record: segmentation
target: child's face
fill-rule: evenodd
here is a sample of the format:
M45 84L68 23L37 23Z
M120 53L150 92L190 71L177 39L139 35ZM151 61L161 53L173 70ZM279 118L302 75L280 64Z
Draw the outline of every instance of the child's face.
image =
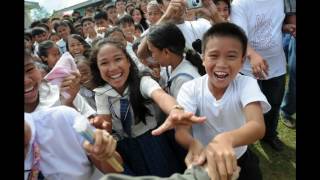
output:
M147 3L145 2L141 2L140 7L140 8L145 15L147 12Z
M85 21L83 24L83 30L88 33L95 31L94 26L95 26L93 22L89 21Z
M140 37L142 33L140 29L139 28L135 28L135 31L134 36L136 37Z
M85 50L84 46L83 45L79 40L72 38L68 38L68 47L69 51L73 57L75 57L79 55L83 55L83 54Z
M61 56L60 52L58 47L55 46L47 50L48 52L48 53L47 57L43 57L43 58L47 63L49 68L52 69L57 62Z
M165 49L161 50L157 48L149 41L147 41L148 48L151 53L152 58L156 61L162 66L165 66L170 65L166 59L167 59L167 56L164 50Z
M48 37L46 32L44 32L44 33L36 35L35 36L35 41L39 43L44 41L47 40L47 36Z
M135 9L132 14L132 17L135 23L140 23L140 22L142 18L142 16L139 10Z
M80 84L83 84L89 82L91 80L92 80L91 70L88 64L84 63L85 62L81 62L77 64L77 67L81 75Z
M115 21L117 19L117 15L116 8L111 8L107 10L107 12L108 18L112 20L113 21Z
M162 16L162 12L161 12L160 8L159 8L155 6L148 6L147 11L147 18L150 23L150 25L152 25L156 23L161 17Z
M209 81L208 85L210 90L216 92L224 92L230 83L235 77L242 67L244 61L242 49L242 46L239 40L231 37L214 37L209 39L207 43L205 48L205 52L203 56L203 64L207 73L209 77Z
M126 82L128 78L131 64L130 63L126 56L122 51L122 50L114 46L115 45L105 44L99 51L97 55L97 65L100 72L101 78L104 80L116 90L120 93L122 94L123 93L126 86Z
M40 71L37 68L34 62L35 61L30 58L24 61L24 100L25 106L28 105L32 105L36 103L38 98L38 91L42 78Z
M58 32L59 36L65 40L66 40L69 35L70 35L70 28L65 26L59 26L57 29L57 34Z
M119 13L123 13L125 10L125 2L121 1L117 2L116 3L116 8L118 12Z
M229 17L229 9L227 5L224 1L220 1L216 4L219 15L225 19L226 21Z
M60 40L60 37L57 35L52 35L51 37L50 35L50 40L56 43L56 42Z
M103 19L98 19L95 21L95 25L98 27L103 27L108 28L109 26L109 22L107 20Z
M114 32L110 34L110 39L115 40L113 41L121 42L125 47L127 44L127 42L124 36L121 32L117 31L114 31Z
M126 23L122 24L121 23L120 27L125 35L126 38L130 38L134 36L133 35L135 30L134 24Z

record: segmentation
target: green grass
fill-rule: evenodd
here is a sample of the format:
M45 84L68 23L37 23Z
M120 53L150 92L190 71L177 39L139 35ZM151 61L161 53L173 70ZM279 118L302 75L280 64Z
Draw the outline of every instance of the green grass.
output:
M264 180L296 180L296 130L287 128L281 121L283 120L280 118L278 126L278 135L280 139L284 142L285 146L283 151L279 152L274 151L270 146L264 143L259 141L250 147L259 157L260 162L260 166L263 176Z

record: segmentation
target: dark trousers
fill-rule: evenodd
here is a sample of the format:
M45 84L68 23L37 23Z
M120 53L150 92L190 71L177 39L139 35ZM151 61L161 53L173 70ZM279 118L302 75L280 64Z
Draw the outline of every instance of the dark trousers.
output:
M237 163L240 168L241 166L240 174L238 180L262 180L262 176L261 171L259 165L259 158L248 148L246 152L238 159Z
M267 140L271 140L275 138L277 135L277 128L279 116L279 112L282 101L284 95L285 85L285 75L281 75L281 76L266 80L258 80L258 83L262 92L263 92L271 106L271 110L268 113L264 114L264 119L266 127L266 131L265 135L263 139Z

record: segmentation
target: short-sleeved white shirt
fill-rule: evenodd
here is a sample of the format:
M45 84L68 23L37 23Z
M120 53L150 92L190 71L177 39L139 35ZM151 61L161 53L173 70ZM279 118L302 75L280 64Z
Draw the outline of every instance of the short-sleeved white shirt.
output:
M231 13L230 18L231 22L236 24L242 28L245 32L248 37L248 44L256 51L267 61L269 68L268 79L280 76L286 73L286 61L282 43L282 27L283 21L285 17L284 8L284 4L283 0L233 0L231 7ZM248 60L246 60L241 71L244 74L253 77L251 65Z
M89 180L98 179L103 175L100 171L98 177L92 177L97 175L96 170L89 160L85 151L82 146L84 140L82 136L77 133L73 128L74 118L80 115L80 114L72 108L65 106L61 106L50 108L31 113L25 113L25 121L30 125L32 133L31 145L35 140L40 147L40 170L46 179L55 180L65 179L72 180ZM30 169L32 160L31 146L29 146L29 150L25 162L25 169Z
M178 95L177 100L180 105L184 107L186 111L192 112L200 116L206 116L207 120L202 124L193 125L192 130L193 136L206 146L214 137L220 133L237 129L244 125L246 121L243 110L246 105L252 102L260 102L264 113L270 110L271 107L263 93L261 91L256 80L251 77L238 74L234 80L230 84L221 99L218 100L213 96L208 87L208 74L190 81L183 84ZM247 150L247 146L241 146L234 149L238 159Z
M61 105L60 96L60 91L58 85L53 85L45 81L44 81L40 84L39 91L39 103L36 108L35 111L45 109L50 107L59 106ZM81 114L87 117L91 115L96 114L96 111L91 108L90 106L82 96L78 93L75 98L73 102L74 105Z
M120 117L120 98L129 98L129 88L127 87L124 92L122 96L108 84L94 89L95 93L95 97L97 108L97 114L103 114L112 115L112 127L115 132L122 137L128 137L124 131L121 122L117 117ZM130 111L132 119L132 124L131 128L132 132L132 137L136 137L156 127L157 122L154 116L154 110L150 103L147 107L153 116L146 116L146 125L142 122L137 123L139 124L134 124L134 118L132 106L130 104ZM140 92L144 98L151 98L151 94L155 89L162 89L157 82L153 80L150 76L145 76L141 78L140 85Z
M200 77L200 75L198 72L197 68L191 64L188 60L184 59L183 59L179 65L172 71L170 77L168 81L171 81L171 84L169 92L170 92L169 94L176 98L181 87L184 83L198 77ZM184 75L184 74L188 74L189 75Z
M204 34L211 26L210 22L207 20L203 18L200 18L194 21L185 21L184 23L180 24L176 24L179 29L180 29L184 36L186 41L186 47L193 48L192 45L193 42L198 39L202 40L202 38Z

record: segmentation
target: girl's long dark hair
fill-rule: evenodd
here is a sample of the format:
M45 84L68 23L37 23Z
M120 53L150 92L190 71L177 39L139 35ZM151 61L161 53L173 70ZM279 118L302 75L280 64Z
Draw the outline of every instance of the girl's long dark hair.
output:
M141 121L146 124L146 116L151 114L149 110L145 105L151 102L143 97L140 91L140 81L143 75L144 76L149 75L151 74L147 72L143 72L139 73L137 66L126 51L124 46L119 42L114 41L106 39L101 39L93 48L90 55L91 66L90 67L92 72L93 78L94 83L98 86L102 86L106 84L107 82L103 80L100 74L97 63L97 55L103 46L108 44L113 46L121 50L126 56L130 64L130 66L128 78L126 82L128 86L129 90L129 97L131 105L132 108L134 113L135 119L135 123L139 123Z
M204 75L206 73L205 70L204 66L202 64L202 60L199 54L194 51L195 50L189 49L185 50L185 39L183 34L180 30L175 24L171 23L164 23L164 24L153 26L150 30L149 34L147 36L148 41L150 41L153 45L154 46L162 51L165 47L166 48L173 53L179 56L183 57L183 53L186 53L186 60L187 60L193 65L197 68L200 75Z
M131 17L133 14L134 10L138 10L140 12L141 16L142 17L140 21L140 25L143 27L143 31L146 31L144 30L148 29L149 26L146 20L145 15L142 10L138 7L134 7L136 8L131 9L129 13L130 13Z

